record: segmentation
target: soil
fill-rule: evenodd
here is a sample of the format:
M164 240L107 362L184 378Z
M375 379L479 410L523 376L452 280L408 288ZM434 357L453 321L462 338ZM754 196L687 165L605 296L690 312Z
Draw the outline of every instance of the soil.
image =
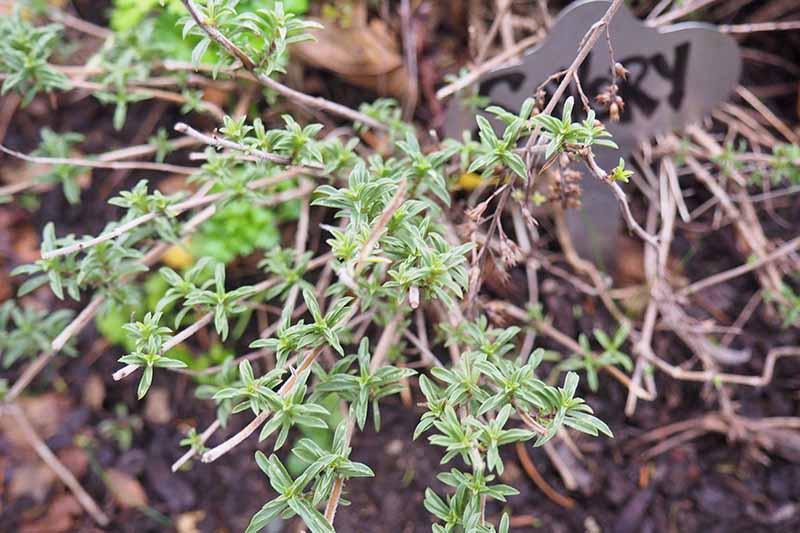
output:
M582 490L567 492L544 454L538 450L531 453L538 470L556 490L575 499L574 509L565 509L545 498L522 470L512 448L503 454L507 467L502 480L521 490L519 495L510 497L506 509L514 518L513 531L569 532L576 531L648 532L705 531L722 533L792 531L800 529L800 465L780 457L770 457L770 465L759 465L742 445L730 445L724 437L708 436L678 447L650 461L641 461L625 445L642 430L705 413L698 390L670 391L670 397L680 399L668 410L644 404L632 420L626 420L614 406L624 402L624 389L611 382L605 384L612 394L605 398L588 397L615 432L615 440L580 440L578 444L587 460L574 471L584 477ZM243 531L251 515L273 495L251 457L256 447L252 438L236 451L210 465L195 464L190 470L173 474L168 467L180 455L175 443L183 436L175 421L185 421L180 412L167 424L147 423L128 452L120 452L113 443L100 439L91 453L93 463L103 470L114 468L138 480L147 495L150 510L122 509L106 495L104 509L114 508L108 531L140 533L169 531L159 515L166 515L180 523L181 517L196 517L198 532ZM421 439L412 442L409 437L418 420L419 410L405 408L397 399L388 399L382 407L382 430L377 433L370 427L353 438L353 459L371 465L376 478L351 480L345 497L352 503L337 513L337 529L349 532L429 532L429 516L422 503L426 486L442 489L434 475L447 468L438 465L440 455ZM64 490L56 482L50 490L47 499L37 504L27 496L11 501L3 494L2 531L50 531L30 528L31 518L44 514ZM109 413L91 414L86 407L76 407L63 418L63 427L47 441L56 454L70 448L75 436L91 428ZM751 410L768 409L773 415L791 415L794 411L785 399L789 383L784 383L747 403ZM81 480L91 494L103 495L106 490L94 467ZM133 397L133 387L108 383L109 401ZM96 531L96 527L87 516L79 516L67 531ZM79 386L70 387L74 403L79 402ZM7 458L7 442L0 442L0 452ZM490 507L490 516L500 514L500 507ZM208 411L199 426L213 420ZM70 381L75 375L69 371L64 377ZM172 384L172 390L181 390L181 384Z
M571 510L549 500L524 471L512 446L503 452L507 468L502 480L521 490L503 507L491 506L488 515L493 518L505 510L513 516L512 531L574 532L753 532L800 531L800 445L789 438L769 453L722 434L706 434L645 461L635 439L650 429L706 415L720 407L704 385L680 382L656 373L659 400L639 403L634 417L626 418L622 411L628 393L616 382L601 373L601 392L580 391L614 432L615 439L574 438L585 459L569 465L579 487L569 491L542 449L530 453L538 471L556 491L575 500ZM209 405L194 400L190 378L157 372L153 388L166 396L166 403L148 407L135 401L135 379L116 383L111 378L121 352L88 328L79 338L77 358L58 357L28 391L28 398L40 398L39 411L29 402L22 405L30 412L47 412L55 421L33 420L49 446L74 472L113 520L107 531L141 533L175 530L180 533L242 531L252 515L272 496L267 482L252 458L258 444L253 437L212 465L196 464L173 475L168 467L182 454L178 444L188 426L206 427L215 417ZM376 478L351 480L345 492L352 505L338 509L337 530L344 532L430 532L430 516L423 505L425 487L442 488L435 475L451 466L439 464L440 450L410 437L422 411L392 396L381 404L382 428L378 433L370 426L353 437L353 458L371 466ZM0 433L0 532L100 531L61 484L36 468L37 459L15 437L5 418ZM17 286L6 275L16 265L30 261L45 222L55 220L62 233L95 234L118 213L106 204L109 195L136 182L148 173L124 176L96 170L92 187L84 191L80 206L69 206L58 189L41 194L41 207L32 213L12 203L0 205L0 302L4 285ZM58 96L52 103L40 98L15 116L2 144L26 153L35 147L41 127L82 132L88 137L81 149L94 154L126 145L137 134L135 124L113 133L109 111L90 98L77 101ZM682 272L693 281L742 263L732 229L713 230L709 227L679 225L673 255L683 258ZM742 416L796 416L800 410L800 361L780 361L772 383L760 389L738 387L735 399ZM540 278L545 309L559 329L572 337L612 323L587 296L546 273ZM752 276L741 276L706 293L690 312L702 320L719 311L730 325L759 286ZM800 345L800 334L756 313L731 346L764 355L772 346ZM763 219L768 237L800 235L800 198L796 194ZM143 420L127 451L97 429L100 422L112 418L119 404ZM796 62L800 48L780 44L782 36L766 35L746 39L745 44ZM776 67L752 66L744 77L768 83L796 82L796 77ZM796 122L796 92L769 101L789 122ZM121 484L139 499L127 505L107 487L109 470L120 473ZM664 337L654 349L677 362L686 360L684 345ZM424 101L417 117L424 123L436 123L438 110ZM737 372L759 374L765 360L758 354ZM360 98L361 91L344 91L339 80L329 89L344 100ZM305 83L324 88L331 74L312 71ZM170 127L179 115L161 110L156 126ZM153 103L132 104L130 115L147 117ZM80 12L93 22L103 23L85 4L77 1ZM700 206L709 196L698 189L688 208ZM42 290L37 303L51 307L57 302ZM232 434L246 419L240 415L224 433ZM424 66L434 59L434 44L428 43ZM620 261L642 261L636 249ZM0 372L13 383L18 369ZM289 522L286 531L301 531L298 522ZM525 294L524 278L520 286L505 290ZM3 156L0 169L17 164ZM645 217L640 205L633 204L639 220ZM422 397L413 389L414 403Z

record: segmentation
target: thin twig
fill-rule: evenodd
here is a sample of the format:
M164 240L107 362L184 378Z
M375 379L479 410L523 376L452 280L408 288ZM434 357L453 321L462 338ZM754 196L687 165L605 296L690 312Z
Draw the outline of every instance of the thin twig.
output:
M608 173L597 164L593 155L590 151L584 159L584 161L591 172L599 179L608 184L620 207L627 225L633 232L653 247L657 247L658 243L657 239L642 228L633 216L628 203L626 195L618 183L610 180Z
M64 11L58 9L50 8L48 16L54 21L59 22L65 26L79 31L97 38L105 40L113 36L114 32L106 28L89 22Z
M157 152L159 147L151 143L135 146L131 146L103 153L96 158L100 161L116 161L130 159L153 154ZM188 136L170 139L166 144L171 151L175 151L200 144L198 140Z
M189 175L197 171L197 168L163 163L131 161L104 161L74 158L60 158L32 156L10 149L0 144L0 151L19 159L33 163L49 165L71 165L95 168L119 170L144 170Z
M659 17L647 21L647 26L661 26L683 17L693 12L717 1L718 0L693 0L683 4L679 7L670 11Z
M730 25L724 24L716 26L719 32L726 33L748 33L775 31L787 31L800 29L800 21L782 21L778 22L755 23L747 24L740 24Z
M709 287L734 278L757 269L778 259L794 252L800 249L800 237L796 237L771 253L754 261L743 264L739 266L713 275L696 282L680 290L678 295L684 297L698 292Z
M271 413L269 410L265 410L260 413L249 423L241 430L219 445L205 452L201 457L201 461L205 463L209 463L214 461L234 448L248 437L262 425L269 417ZM298 376L310 367L324 348L322 346L308 351L298 368L293 371L291 376L287 379L278 391L278 393L281 397L285 397L292 392Z
M147 98L151 98L161 100L175 104L182 105L188 103L188 98L180 93L149 87L143 87L133 85L125 87L125 90L134 94L140 94ZM113 87L107 86L100 83L81 80L71 79L70 81L72 88L83 89L91 91L96 91L113 90ZM225 113L220 107L213 103L202 100L199 104L199 109L212 115L216 120L221 121L225 118Z
M287 157L256 149L212 135L208 135L198 131L184 123L180 122L174 125L175 131L184 133L208 145L220 148L224 148L234 150L262 160L278 164L287 165L291 163L290 159ZM318 170L324 168L321 164L314 163L303 165Z
M223 191L219 193L198 195L169 207L166 215L156 212L147 213L136 218L94 238L85 240L57 249L42 253L42 259L48 259L83 251L91 247L118 237L143 224L162 216L177 216L190 209L207 205L221 199L226 195ZM305 170L299 168L292 168L279 174L250 182L247 186L250 190L255 190L282 182L297 176ZM267 200L266 203L281 203L290 199L295 194L305 195L310 187L306 187L296 191L287 191Z
M239 61L245 69L253 73L258 81L267 88L271 89L287 98L310 108L324 110L343 117L355 122L359 122L377 130L388 131L387 126L364 114L342 105L320 97L313 97L284 85L257 71L257 66L251 58L216 28L202 18L193 2L189 0L181 0L185 7L200 28L208 34L210 38L216 42Z
M186 463L193 458L196 453L196 449L191 448L180 457L171 467L171 472L176 472ZM203 444L212 436L214 432L221 427L220 419L215 419L213 423L205 430L200 435L200 443Z
M800 137L796 134L756 96L749 90L742 86L738 86L736 90L737 94L741 97L759 113L777 130L790 142L796 144L800 143Z
M520 463L527 474L536 485L545 495L549 499L555 503L565 508L570 509L574 507L576 502L572 499L557 492L539 473L529 455L523 442L517 442L515 447Z
M507 62L513 58L539 42L544 38L544 31L539 33L529 36L521 40L513 47L503 52L474 68L465 75L453 82L439 89L435 94L438 99L442 100L462 90L478 80L482 75Z
M499 0L501 5L494 15L494 19L487 34L483 39L481 47L475 60L475 63L479 65L484 62L490 47L508 14L511 8L511 0Z
M15 419L16 425L22 432L37 454L70 490L81 505L97 524L104 526L108 525L110 521L108 517L100 508L91 496L86 492L70 470L64 466L36 432L20 407L15 404L5 404L0 410L0 414L9 414Z
M667 9L673 0L660 0L658 4L650 11L646 18L647 21L650 21L656 18Z
M418 58L416 24L413 17L412 8L409 0L401 0L400 11L402 31L402 40L404 53L404 57L408 74L407 78L408 84L405 100L403 104L403 118L410 121L413 117L419 98L419 79Z

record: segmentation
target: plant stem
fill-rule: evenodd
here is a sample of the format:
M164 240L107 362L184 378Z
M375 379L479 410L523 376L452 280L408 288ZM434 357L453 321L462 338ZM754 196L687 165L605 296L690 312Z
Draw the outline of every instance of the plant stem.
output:
M177 472L183 465L194 457L196 453L196 449L191 448L178 459L171 467L171 472ZM203 445L210 437L221 425L221 424L218 418L200 435L200 441Z
M397 188L389 203L384 208L372 229L368 239L363 246L359 255L354 269L356 278L360 274L364 263L368 257L393 215L401 206L405 199L405 195L407 188L407 181L404 177L398 184Z
M209 463L214 461L231 450L247 438L263 424L269 417L271 412L265 409L241 430L221 444L205 452L201 458L202 462ZM299 366L285 382L277 392L281 397L285 397L292 392L297 376L309 368L324 348L323 345L308 352Z
M478 80L485 73L499 66L513 58L539 42L544 38L544 32L540 32L533 35L529 36L515 44L515 46L482 63L474 68L469 73L450 84L443 87L437 91L436 96L439 100L443 100L448 97L462 90Z
M10 149L0 144L0 151L19 159L33 163L49 165L71 165L105 169L120 170L146 170L187 175L192 174L197 171L197 168L163 163L132 161L105 161L75 158L60 158L32 156Z
M398 312L392 318L383 331L370 361L370 372L374 372L382 365L386 358L388 351L395 339L398 327L403 317L402 312ZM344 488L344 478L340 477L335 480L333 488L325 509L325 516L332 526L334 521L339 502ZM349 447L355 428L355 421L352 415L348 413L347 424L346 442L345 447Z
M257 71L255 62L216 28L203 20L192 0L181 0L185 7L195 21L211 39L215 41L240 62L244 68L252 73L261 84L289 99L311 108L324 110L343 117L355 122L360 122L376 130L389 131L387 126L364 114L342 105L320 97L313 97L282 84Z
M247 146L212 135L205 134L197 130L182 122L178 122L174 127L175 131L181 132L202 142L208 145L220 148L226 148L254 156L259 159L279 164L287 165L291 163L290 159L286 157L261 150L253 149ZM319 170L325 167L319 164L305 164L309 168Z
M65 247L47 252L42 252L42 258L47 259L79 252L122 235L135 228L160 216L165 216L161 213L151 212L140 216L110 231L88 240L78 242ZM190 209L203 206L216 201L226 196L224 192L210 194L200 194L168 208L168 216L177 216ZM248 184L248 188L252 190L276 184L295 177L304 171L300 168L292 168L278 175L252 181ZM267 201L281 203L290 199L290 195L294 194L298 191L286 191ZM302 195L306 194L307 190L301 190Z
M70 338L82 331L96 314L100 306L105 300L105 296L99 295L94 297L90 303L59 335L52 343L52 350L40 353L35 361L29 365L11 389L6 397L6 401L10 401L18 396L55 355L59 352ZM210 205L187 221L181 234L185 237L189 235L204 221L211 217L215 211L215 205ZM150 250L140 262L148 266L153 264L161 258L170 247L164 243L159 243ZM199 193L204 194L203 189Z

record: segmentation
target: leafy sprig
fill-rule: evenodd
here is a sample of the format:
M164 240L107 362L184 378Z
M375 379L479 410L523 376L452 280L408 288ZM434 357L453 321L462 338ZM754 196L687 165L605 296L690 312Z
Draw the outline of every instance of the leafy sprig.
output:
M136 321L127 324L123 327L135 341L135 347L134 351L121 357L119 362L129 365L134 365L142 368L142 373L137 390L137 395L140 400L146 395L152 383L154 368L179 369L186 368L187 364L180 360L168 357L163 352L163 347L171 332L169 328L159 325L162 314L158 313L147 313L142 321Z
M50 312L29 307L19 307L12 299L0 305L0 354L3 368L8 368L20 359L33 357L39 353L49 351L53 339L66 327L73 315L72 311L64 309ZM65 354L71 355L75 353L72 342L64 347Z
M594 110L588 110L586 119L580 122L572 122L572 116L575 98L570 97L565 101L562 111L562 116L560 120L550 115L544 114L538 114L531 120L542 128L542 136L549 140L545 153L545 158L549 159L562 152L578 153L595 145L614 149L618 149L617 144L610 139L611 135L596 118Z
M0 94L4 95L13 89L22 95L22 107L27 106L39 92L49 92L55 89L65 90L71 87L69 79L49 62L50 57L58 47L62 26L57 24L35 26L22 16L22 11L17 5L10 14L0 17L0 73L7 74L0 90Z

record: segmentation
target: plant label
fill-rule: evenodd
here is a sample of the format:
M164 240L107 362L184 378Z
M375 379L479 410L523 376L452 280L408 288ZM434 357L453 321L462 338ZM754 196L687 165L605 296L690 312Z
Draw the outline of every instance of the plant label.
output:
M640 144L655 136L678 129L707 115L716 104L726 99L738 83L741 66L739 50L733 37L720 33L713 25L692 22L663 27L650 27L635 17L623 4L610 22L607 37L602 35L579 69L578 76L582 90L619 147L619 151L601 147L593 148L600 166L609 171L618 163L619 157L627 158ZM576 55L584 35L604 14L611 3L607 0L588 0L575 3L563 11L556 20L546 40L526 53L518 63L499 68L484 75L478 82L478 92L493 103L516 113L525 99L534 96L537 90L552 74L566 69ZM584 170L582 208L567 210L567 223L578 252L603 264L613 250L621 221L616 201L607 186ZM612 83L612 49L614 61L622 63L629 72L626 80L616 79L624 103L617 122L610 121L606 110L593 99ZM465 129L476 129L474 115L463 103L454 101L447 112L445 131L447 136L459 138ZM575 98L575 121L583 113L579 91L573 82L553 112L558 118L564 101L569 95ZM549 98L561 80L557 79L542 86ZM503 131L499 121L495 121L498 130Z

